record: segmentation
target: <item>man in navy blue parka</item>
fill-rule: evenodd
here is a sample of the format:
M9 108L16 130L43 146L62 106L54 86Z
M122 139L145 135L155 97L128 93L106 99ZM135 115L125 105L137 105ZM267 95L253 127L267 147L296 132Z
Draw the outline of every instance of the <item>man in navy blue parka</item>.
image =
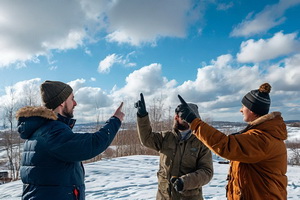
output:
M125 114L121 111L123 102L113 115L100 130L92 134L88 133L83 134L73 133L72 129L76 120L73 119L73 112L74 108L77 104L74 97L72 88L67 84L57 81L45 81L41 86L41 96L44 105L39 107L26 107L22 108L17 112L16 116L18 120L18 131L22 139L26 139L22 156L20 173L23 184L22 200L67 200L72 199L81 200L85 199L84 170L82 161L92 158L106 150L113 140L120 127Z

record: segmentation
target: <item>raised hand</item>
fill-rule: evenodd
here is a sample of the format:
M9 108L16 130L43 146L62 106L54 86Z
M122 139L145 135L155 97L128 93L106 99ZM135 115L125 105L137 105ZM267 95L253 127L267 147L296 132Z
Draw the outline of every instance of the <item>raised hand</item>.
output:
M120 119L120 121L123 121L125 115L122 111L123 103L122 101L119 107L118 107L113 116L114 116Z
M176 111L177 112L179 117L189 123L190 123L196 118L197 118L196 114L193 111L188 105L183 98L179 95L178 96L178 97L181 103L177 108Z
M135 108L137 108L137 113L138 117L143 117L149 114L147 113L149 112L147 112L145 103L144 98L142 93L140 93L140 100L135 103Z

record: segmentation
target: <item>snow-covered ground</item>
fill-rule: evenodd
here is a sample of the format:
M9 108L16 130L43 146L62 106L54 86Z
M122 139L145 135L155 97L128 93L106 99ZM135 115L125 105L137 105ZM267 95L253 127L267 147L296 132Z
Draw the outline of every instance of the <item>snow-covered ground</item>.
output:
M300 129L299 127L295 127L287 126L288 135L288 139L287 140L291 142L292 142L295 141L293 142L298 141L299 143L300 139Z
M98 162L85 164L86 176L86 200L94 200L98 199L105 200L154 200L156 195L157 185L157 178L156 174L158 167L159 161L157 156L150 156L141 155L137 156L132 156L109 159L104 159ZM225 187L227 183L226 178L229 165L223 164L218 164L218 157L214 157L214 176L210 183L203 187L204 199L209 200L221 200L226 199L225 194ZM300 199L300 166L290 166L289 164L287 173L288 179L288 199L296 200ZM22 182L20 181L13 182L0 185L0 200L20 200L22 189ZM300 141L300 127L288 127L288 141ZM0 160L4 158L6 154L4 150L0 151ZM288 150L290 155L292 150Z
M159 160L159 156L151 156L140 155L136 156L130 156L111 159L106 159L93 163L85 164L86 174L86 200L119 200L154 200L156 195L157 185L156 173L158 168ZM214 176L210 183L203 187L204 199L209 200L222 200L226 199L225 196L226 176L229 165L225 164L219 164L216 160L214 163ZM288 166L288 199L296 200L300 199L300 166ZM21 195L22 187L21 181L18 181L0 185L0 200L19 200Z

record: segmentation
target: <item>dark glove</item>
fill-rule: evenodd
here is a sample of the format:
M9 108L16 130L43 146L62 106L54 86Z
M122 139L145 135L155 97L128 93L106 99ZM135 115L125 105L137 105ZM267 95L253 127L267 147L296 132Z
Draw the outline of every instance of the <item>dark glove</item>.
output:
M179 95L178 96L178 97L181 103L177 108L176 111L177 112L179 117L189 123L190 123L196 118L197 118L196 114L193 111L188 105L183 98Z
M172 177L170 180L171 183L175 189L175 190L179 192L183 190L184 184L182 179L177 177Z
M140 100L135 103L135 108L137 108L137 113L138 117L143 117L149 114L147 113L149 112L147 112L145 103L144 98L142 93L140 93Z

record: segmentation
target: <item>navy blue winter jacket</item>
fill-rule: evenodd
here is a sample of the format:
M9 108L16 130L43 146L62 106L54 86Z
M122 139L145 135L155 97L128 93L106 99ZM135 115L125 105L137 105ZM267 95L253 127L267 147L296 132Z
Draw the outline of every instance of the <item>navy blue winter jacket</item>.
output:
M24 200L69 200L77 199L81 200L85 199L84 170L81 161L92 158L106 150L113 140L121 125L121 121L115 117L111 117L101 129L93 134L89 133L80 134L71 132L76 120L63 117L44 107L24 107L19 110L16 116L18 120L18 131L22 139L26 139L22 156L20 173L22 182L24 183L22 198Z

